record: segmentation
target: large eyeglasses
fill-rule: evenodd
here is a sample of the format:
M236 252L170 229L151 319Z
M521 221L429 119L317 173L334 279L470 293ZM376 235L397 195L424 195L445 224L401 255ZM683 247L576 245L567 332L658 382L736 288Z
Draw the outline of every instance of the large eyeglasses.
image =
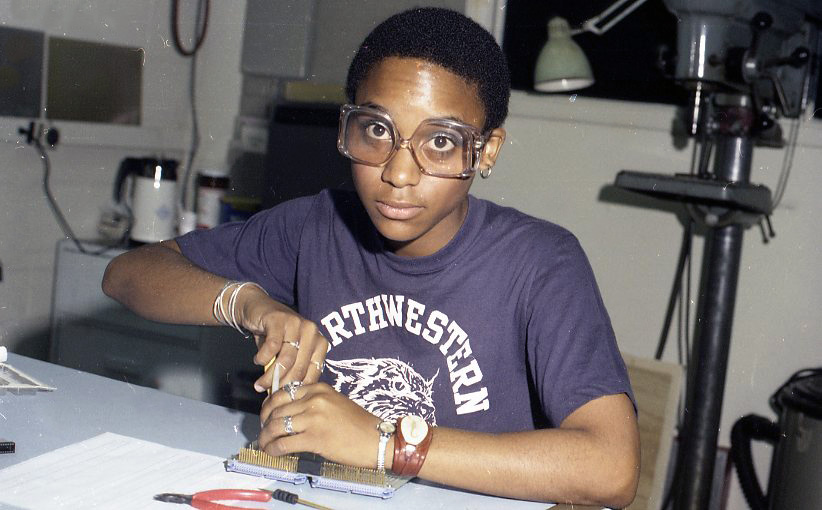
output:
M338 149L345 156L358 163L371 166L383 166L402 148L408 148L422 173L437 177L466 179L477 170L485 140L481 133L475 127L450 119L427 119L420 124L410 138L403 140L389 115L377 108L366 106L344 105L341 109L338 142Z

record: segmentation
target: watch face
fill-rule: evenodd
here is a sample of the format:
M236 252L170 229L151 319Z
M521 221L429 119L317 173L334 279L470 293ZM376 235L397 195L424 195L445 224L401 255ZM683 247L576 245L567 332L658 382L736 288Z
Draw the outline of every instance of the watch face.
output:
M395 431L395 426L392 422L383 421L377 427L381 434L393 434Z
M401 424L401 430L403 437L408 444L415 445L420 444L426 436L428 432L428 425L421 417L410 415L403 418Z

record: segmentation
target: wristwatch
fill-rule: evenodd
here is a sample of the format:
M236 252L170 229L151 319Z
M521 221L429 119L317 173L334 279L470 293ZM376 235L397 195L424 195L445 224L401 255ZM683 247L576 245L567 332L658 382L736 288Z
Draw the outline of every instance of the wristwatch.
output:
M385 469L385 454L388 441L394 433L396 429L394 423L387 421L382 421L376 426L380 436L378 448L377 465L377 470L381 471Z
M413 477L418 474L424 462L433 437L432 429L423 418L413 415L408 415L403 417L398 421L394 446L394 454L392 468L393 473L403 476Z

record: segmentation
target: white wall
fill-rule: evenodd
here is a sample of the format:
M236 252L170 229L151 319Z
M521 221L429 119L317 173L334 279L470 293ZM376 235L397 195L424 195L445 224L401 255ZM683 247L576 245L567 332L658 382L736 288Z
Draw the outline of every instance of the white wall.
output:
M688 172L692 149L675 150L670 132L674 111L672 107L559 96L542 96L514 93L506 126L509 135L491 179L474 183L473 193L564 225L577 235L591 260L621 348L638 356L653 357L660 334L679 251L682 228L673 212L600 200L603 187L613 184L617 171L627 169L665 173ZM822 327L822 275L818 268L822 255L822 206L817 195L822 187L822 121L804 122L789 184L781 206L772 217L777 236L765 246L756 227L745 232L719 443L728 447L730 428L739 417L752 412L774 419L767 402L772 392L799 368L822 365L822 351L818 334ZM785 151L759 148L754 151L752 182L767 184L773 191ZM703 242L699 237L694 246L692 309L695 313ZM766 484L771 451L764 447L755 449L755 460ZM728 509L747 509L737 483L733 482ZM676 362L676 343L670 339L665 358Z
M142 48L145 53L143 84L143 122L140 128L57 121L54 125L61 131L61 144L49 154L52 166L51 188L70 225L81 238L95 238L100 211L110 200L113 178L122 157L160 154L182 160L188 148L191 122L188 107L189 61L177 55L170 41L169 0L131 2L120 0L0 0L0 24L43 31L47 34ZM41 187L43 168L35 149L26 145L16 130L32 119L0 117L0 258L3 264L3 280L0 284L0 343L19 353L45 355L50 310L55 243L64 237L49 209ZM224 165L230 139L240 91L239 57L245 2L238 0L230 2L212 2L210 24L205 42L198 56L198 107L201 143L194 167ZM186 1L182 3L181 22L183 37L188 33L196 3Z
M312 35L312 47L310 51L309 81L344 85L350 63L359 44L378 23L396 13L415 7L436 6L461 10L466 2L462 0L393 0L389 2L369 0L316 0L314 18L316 25ZM319 27L334 27L331 31Z

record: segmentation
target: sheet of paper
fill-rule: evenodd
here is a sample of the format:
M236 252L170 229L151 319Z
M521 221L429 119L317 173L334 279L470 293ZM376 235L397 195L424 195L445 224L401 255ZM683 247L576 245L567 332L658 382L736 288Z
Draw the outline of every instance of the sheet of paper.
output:
M293 485L225 471L223 458L174 448L112 433L104 433L99 436L67 446L0 470L0 510L138 510L147 509L184 510L191 507L154 501L154 495L167 492L190 494L205 490L224 488L279 488L296 493L302 498L339 510L370 508L419 508L422 501L431 508L459 510L470 509L525 508L542 510L553 505L486 497L409 483L390 502L368 497L310 488L308 484ZM297 508L284 502L239 502L237 506L266 510Z
M159 509L172 510L173 506L153 500L154 495L167 492L191 494L197 491L220 488L259 488L268 486L267 480L224 471L224 458L168 447L158 444L111 433L105 433L91 439L70 445L12 466L0 471L0 509L30 509L34 510L77 509Z

